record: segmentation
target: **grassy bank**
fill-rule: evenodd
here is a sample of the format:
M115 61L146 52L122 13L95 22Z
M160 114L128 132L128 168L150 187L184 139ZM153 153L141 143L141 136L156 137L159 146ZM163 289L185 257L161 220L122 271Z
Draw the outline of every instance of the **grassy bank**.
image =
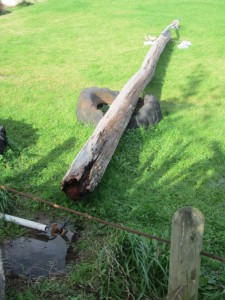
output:
M224 49L223 40L225 32L223 24L225 4L220 1L183 1L179 0L157 1L95 1L49 0L15 10L11 13L0 16L0 125L4 125L8 133L9 146L4 156L0 156L0 179L1 183L72 208L115 222L148 232L167 232L169 236L172 215L180 207L190 205L199 208L205 216L206 222L204 241L204 249L224 256L225 241L224 237L225 147L224 135L225 129ZM128 131L124 134L102 181L95 191L80 202L71 202L60 190L61 181L74 157L79 151L93 131L91 126L78 123L75 114L75 108L80 91L86 87L96 86L119 90L139 67L147 51L147 47L143 47L144 36L148 34L154 36L158 35L172 20L177 18L181 19L180 40L190 40L193 46L185 50L178 50L176 40L171 41L166 48L158 64L155 77L143 93L153 93L160 98L164 119L157 127L147 130L137 129ZM30 201L26 209L33 212L45 208ZM207 269L210 261L205 262Z

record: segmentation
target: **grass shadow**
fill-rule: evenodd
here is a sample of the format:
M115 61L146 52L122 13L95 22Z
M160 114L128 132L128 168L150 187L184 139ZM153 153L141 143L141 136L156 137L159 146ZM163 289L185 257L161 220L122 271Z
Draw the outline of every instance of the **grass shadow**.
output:
M57 197L62 196L61 187L61 182L65 172L65 163L61 157L65 152L74 149L75 138L69 138L61 144L57 146L44 156L42 157L32 164L29 164L28 168L21 171L18 169L14 169L14 174L9 176L6 179L6 184L14 183L13 186L28 193L34 193L37 191L41 191L41 196L50 199L54 199ZM57 164L55 163L57 159Z
M181 85L180 88L182 92L182 97L184 100L197 95L200 89L202 83L203 83L207 76L206 72L201 64L197 64L187 77L184 85Z
M37 130L31 125L21 121L17 121L10 119L0 119L0 125L4 126L6 130L8 144L0 163L0 170L2 167L4 171L3 173L4 177L1 178L1 183L24 191L28 193L39 191L43 192L42 196L46 195L50 200L53 196L52 195L62 196L61 189L61 182L67 167L61 157L66 152L74 150L75 138L69 138L51 150L45 155L40 158L37 154L29 150L32 147L36 144L39 137ZM21 163L25 166L22 171L19 167ZM54 167L55 172L51 171ZM29 164L25 162L29 160Z
M215 176L222 177L222 172L219 168L225 156L221 151L221 146L216 142L206 145L206 150L211 149L214 154L208 160L202 156L195 160L189 158L193 145L203 145L207 142L202 139L194 126L194 122L204 122L205 115L199 115L198 119L187 118L186 124L183 120L186 114L194 112L189 98L198 94L198 90L207 75L201 66L197 65L187 77L184 85L180 85L180 99L175 98L163 100L163 107L165 111L165 116L172 113L173 117L168 119L157 126L146 130L139 129L129 130L124 133L101 182L93 193L85 197L84 201L78 205L79 209L85 208L97 216L132 226L133 223L140 224L140 229L145 226L161 230L170 229L171 218L174 212L179 208L187 205L196 206L205 213L209 211L211 206L210 201L215 197L209 184ZM171 45L158 70L158 76L165 76L167 67L165 61L169 61L174 46ZM155 83L156 96L160 96L163 84L163 80ZM213 216L209 214L208 227L212 230ZM169 144L163 142L169 136ZM146 145L152 147L150 152ZM212 161L220 162L212 165ZM206 114L208 120L211 114ZM173 130L179 126L179 130ZM218 179L220 183L225 181ZM167 147L162 151L163 146ZM221 234L221 229L217 232ZM146 88L150 89L151 85Z
M207 250L221 252L225 245L224 241L220 238L223 234L223 227L221 224L221 219L216 216L220 216L220 210L225 206L225 202L221 198L225 191L224 163L225 159L225 153L223 153L221 143L214 141L209 146L212 154L209 158L201 159L185 167L179 169L177 166L185 163L184 156L186 149L192 146L191 142L187 143L182 140L176 142L176 148L171 148L168 152L167 158L160 162L156 154L152 154L141 167L138 172L140 175L145 173L143 181L136 182L135 187L132 191L131 197L139 200L133 208L133 212L129 214L131 219L136 219L142 223L149 221L150 225L162 228L161 224L170 226L172 214L179 208L186 206L191 206L199 208L205 216L207 221L206 233L204 238L207 242L204 246ZM144 195L140 199L140 193ZM213 202L213 211L211 210Z
M11 119L1 119L0 117L0 124L5 127L7 136L8 143L8 147L13 149L14 150L22 151L27 148L36 144L38 137L37 129L34 129L32 125L28 124L24 121L19 121Z
M134 199L138 199L141 193L146 190L148 196L152 188L148 185L148 181L156 185L170 170L171 166L175 165L179 162L186 148L190 146L190 142L184 142L182 138L179 140L174 139L176 148L171 148L166 158L162 162L162 166L153 168L152 164L158 155L157 150L160 152L160 148L157 144L157 140L160 141L167 133L167 129L162 126L159 130L157 126L144 131L141 129L127 130L123 135L117 148L100 184L92 194L86 196L82 204L97 213L100 211L103 216L112 218L118 221L120 213L125 215L129 209L129 216L132 210L136 211L140 203L135 204ZM164 116L177 113L183 110L188 111L193 104L189 102L189 97L197 94L198 89L206 76L205 72L201 66L197 65L186 79L186 84L180 87L181 99L173 98L161 101ZM176 44L174 40L169 42L161 56L156 69L155 78L146 88L144 94L154 93L159 99L161 96L164 80L173 51ZM138 215L138 219L146 220L146 215L150 213L152 221L158 219L168 222L168 215L163 215L160 210L152 201L150 205L152 209L148 209L148 213L143 212ZM140 162L143 151L143 146L149 138L153 140L151 144L155 147L146 162L140 167ZM107 200L103 199L103 194L106 199L113 195L114 205L118 205L118 215L110 215L110 205L105 203ZM172 193L172 187L167 189L168 186L172 186L179 179L174 177L174 182L166 182L165 188L160 186L159 187L165 194ZM173 117L174 126L180 122L182 125L182 114ZM138 179L143 177L143 173L149 174L148 179L140 183L137 183ZM152 199L158 200L159 196L154 187ZM115 199L126 199L126 204ZM97 206L99 208L93 208L93 203ZM135 181L135 191L132 187ZM128 198L132 198L132 201L128 202ZM103 207L109 207L103 211ZM100 198L100 203L101 209L98 204ZM148 200L144 197L146 204ZM182 177L179 171L178 176ZM156 147L154 144L154 139L156 142ZM131 187L126 189L127 185ZM131 219L135 217L132 215Z
M161 55L157 64L154 76L152 80L147 86L144 91L143 94L154 94L159 99L161 99L162 88L163 88L165 77L174 49L174 48L176 44L174 39L171 39L167 44L162 54Z
M0 16L3 16L11 13L11 11L3 9L1 10L0 8Z
M34 5L34 3L27 1L23 1L22 3L17 6L18 7L22 7L20 8L25 7L29 6Z

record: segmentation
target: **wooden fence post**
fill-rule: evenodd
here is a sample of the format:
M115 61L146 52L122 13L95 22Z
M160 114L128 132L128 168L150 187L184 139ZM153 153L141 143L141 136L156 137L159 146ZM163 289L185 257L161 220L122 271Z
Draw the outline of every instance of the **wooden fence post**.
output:
M174 214L172 224L172 231L170 259L169 273L168 300L197 300L198 296L199 275L200 269L200 253L202 249L202 243L204 228L204 216L198 209L190 207L185 207L180 209Z

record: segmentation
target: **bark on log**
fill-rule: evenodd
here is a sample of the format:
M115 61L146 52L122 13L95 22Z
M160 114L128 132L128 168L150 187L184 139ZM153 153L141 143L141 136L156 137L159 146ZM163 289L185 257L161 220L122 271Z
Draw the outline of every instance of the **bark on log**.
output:
M170 28L174 27L178 28L178 21L174 21L171 25L167 26L165 30L161 34L155 41L153 45L148 52L139 71L133 75L123 88L112 104L107 112L97 125L93 133L76 157L67 173L63 179L62 186L62 190L72 199L77 199L89 192L94 190L100 181L106 169L123 133L127 126L141 93L153 77L158 60L166 45L171 37Z

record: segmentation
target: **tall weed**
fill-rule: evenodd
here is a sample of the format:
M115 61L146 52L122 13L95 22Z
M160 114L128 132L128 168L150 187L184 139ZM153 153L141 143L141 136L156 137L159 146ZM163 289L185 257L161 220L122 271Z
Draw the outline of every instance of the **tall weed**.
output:
M137 300L144 299L158 299L165 297L167 290L169 258L169 249L167 245L161 244L154 240L150 240L143 237L122 232L116 235L111 242L104 246L100 253L98 262L100 283L100 298L117 300L122 299L133 299Z

